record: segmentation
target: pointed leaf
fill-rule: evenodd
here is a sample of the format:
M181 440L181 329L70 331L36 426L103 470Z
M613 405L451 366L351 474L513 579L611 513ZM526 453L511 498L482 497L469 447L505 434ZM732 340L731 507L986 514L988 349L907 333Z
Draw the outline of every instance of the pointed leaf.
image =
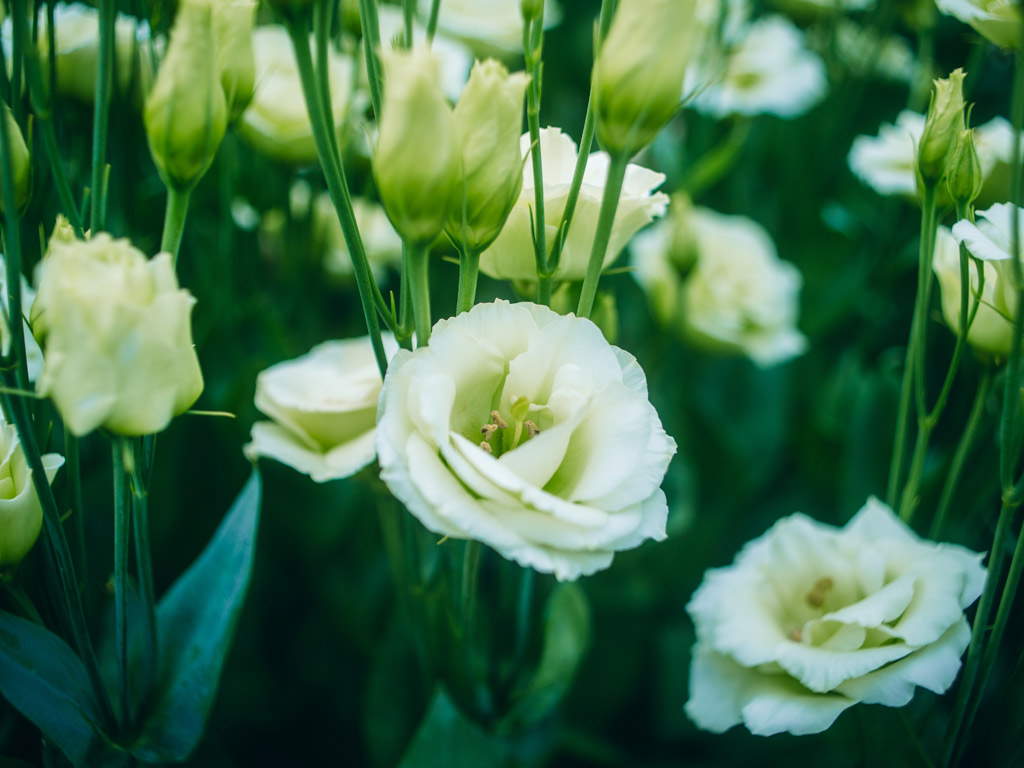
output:
M255 471L202 554L172 586L157 607L160 673L155 705L148 716L142 734L132 749L133 754L146 762L172 762L186 759L198 743L216 695L221 672L245 598L251 576L259 513L261 489L259 475Z
M495 768L504 764L508 756L507 750L497 741L485 735L479 727L464 717L442 690L438 689L409 747L400 763L398 768L478 768L488 766Z

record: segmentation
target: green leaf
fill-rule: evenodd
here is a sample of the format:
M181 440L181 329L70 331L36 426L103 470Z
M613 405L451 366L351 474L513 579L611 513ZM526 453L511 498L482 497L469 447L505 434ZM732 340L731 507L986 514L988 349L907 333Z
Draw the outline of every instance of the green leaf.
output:
M157 607L158 641L160 667L155 705L148 714L141 735L130 751L145 762L171 762L185 760L199 741L217 692L221 672L245 598L251 576L259 514L261 487L258 473L254 471L246 485L202 554L172 586Z
M101 735L102 710L92 688L85 668L78 657L64 641L43 627L0 610L0 692L16 709L37 726L49 740L59 748L74 766L95 765L100 762L98 756L106 751L106 741Z
M464 717L442 690L438 689L410 746L399 764L399 768L480 768L486 766L493 768L504 764L508 758L508 752L500 742L485 735L479 727Z
M525 723L534 722L541 719L557 706L568 690L575 676L578 667L589 645L591 620L589 606L583 591L574 581L557 585L549 597L546 610L543 649L535 674L513 707L508 717L508 721Z

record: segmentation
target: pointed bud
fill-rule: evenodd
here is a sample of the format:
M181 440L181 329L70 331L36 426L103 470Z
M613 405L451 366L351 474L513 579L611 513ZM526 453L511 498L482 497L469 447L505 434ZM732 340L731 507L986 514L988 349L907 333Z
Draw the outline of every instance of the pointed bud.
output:
M457 146L461 154L462 173L456 185L445 228L452 239L477 252L484 250L497 237L518 197L523 180L520 144L524 95L530 77L521 72L510 75L504 66L493 60L476 63L454 111Z
M670 227L668 241L668 258L670 262L678 271L681 279L685 279L696 264L699 254L697 243L696 231L693 225L693 205L689 196L684 193L677 193L672 196L670 204L670 213L667 221Z
M614 154L624 152L630 157L651 142L676 111L682 96L684 74L693 48L693 31L696 27L696 0L620 0L607 37L601 46L593 71L597 135L603 149Z
M432 242L441 233L459 174L460 158L456 145L453 113L440 87L440 63L427 48L418 47L410 51L384 51L381 56L384 72L384 90L378 144L373 160L373 172L381 200L395 229L405 240L421 244Z
M212 8L208 0L185 0L180 6L174 22L166 55L161 65L155 85L146 102L144 120L151 152L164 183L177 189L188 189L195 185L211 164L225 132L227 121L227 106L220 83L212 27Z
M965 129L963 96L962 91L964 72L958 68L951 73L947 79L935 79L925 126L918 149L917 158L917 167L920 178L927 185L937 184L942 178L946 171L949 158L959 133Z
M521 0L520 8L523 19L527 22L540 18L543 10L544 0Z
M32 475L15 427L0 420L0 472L5 480L0 486L0 569L10 568L18 564L28 553L38 537L43 521L42 509L32 481ZM59 454L45 454L40 458L47 481L51 482L65 460Z
M30 192L31 166L28 148L18 125L9 107L1 101L6 129L6 148L11 166L14 203L16 209L22 209L28 200ZM4 200L0 199L0 212L5 210Z
M950 158L947 174L947 184L951 199L956 203L970 205L979 196L983 182L983 174L975 143L975 132L973 128L959 133Z
M233 122L251 101L255 89L256 79L252 35L257 3L253 0L216 0L213 6L212 27L216 48L217 63L221 84L229 110L229 122Z

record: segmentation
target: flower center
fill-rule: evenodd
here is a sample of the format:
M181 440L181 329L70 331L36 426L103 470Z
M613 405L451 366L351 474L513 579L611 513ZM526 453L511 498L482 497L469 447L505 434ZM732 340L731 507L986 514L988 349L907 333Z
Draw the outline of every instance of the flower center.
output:
M829 592L834 588L834 582L832 578L827 576L818 579L807 593L804 598L807 605L814 609L822 609Z
M483 438L479 445L486 452L499 456L514 449L524 442L536 436L540 431L535 422L527 417L533 407L527 397L520 396L513 399L510 405L512 424L507 421L497 409L490 412L490 421L480 429Z

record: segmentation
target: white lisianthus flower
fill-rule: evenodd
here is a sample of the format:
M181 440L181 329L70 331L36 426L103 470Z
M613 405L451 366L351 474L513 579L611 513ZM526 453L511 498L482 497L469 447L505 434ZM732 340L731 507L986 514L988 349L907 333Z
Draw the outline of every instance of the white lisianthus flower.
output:
M984 269L984 282L977 311L968 332L968 343L976 350L990 354L998 358L1006 358L1010 352L1012 332L1011 315L997 309L997 296L1002 294L1002 279L999 271L989 260L968 264L970 292L968 301L971 308L978 299L978 268ZM941 226L938 230L933 261L933 269L939 282L943 318L955 335L959 333L961 298L960 250L958 242L949 229Z
M256 381L255 406L273 420L253 424L251 441L243 448L250 461L260 457L272 458L310 476L317 483L351 476L372 462L376 455L374 443L377 404L381 386L381 378L369 336L354 339L320 343L303 356L276 364L260 373ZM384 334L383 339L387 355L392 356L398 347L392 335Z
M587 319L559 315L542 305L497 301L436 323L428 345L413 352L399 351L388 370L378 410L377 449L382 478L392 492L428 529L440 535L481 541L519 564L569 580L609 567L616 551L638 547L645 539L664 539L668 504L660 485L676 448L647 398L646 377L629 353L608 344L596 326Z
M283 25L273 24L255 28L252 35L256 87L251 100L235 126L242 138L256 150L281 161L298 164L317 163L317 152L291 41ZM333 124L340 137L352 96L350 87L353 79L353 60L329 46L328 69L332 98Z
M1024 211L1009 203L1001 203L976 213L977 219L976 224L964 219L958 222L951 228L954 237L965 245L971 255L980 260L993 263L997 277L994 289L993 309L1012 323L1016 301L1012 263L1012 221L1015 214L1018 219L1020 230L1024 234Z
M15 426L0 419L0 571L14 566L24 558L37 539L43 523L43 511L32 480L32 474ZM41 455L41 462L48 481L52 483L65 458L55 453Z
M785 118L794 117L807 111L824 97L827 87L825 65L821 58L805 46L804 35L796 26L782 16L773 15L762 18L751 24L725 58L725 72L718 78L709 78L712 83L695 98L692 105L701 112L714 116L770 114Z
M466 45L443 34L436 34L430 46L431 53L437 58L440 68L440 86L446 97L453 102L457 101L465 84L468 80L474 61L473 54ZM402 9L398 7L378 4L379 35L383 46L387 49L388 42L404 35L404 18ZM426 30L421 24L414 24L413 36L415 43L423 44L426 40ZM442 2L442 9L447 5Z
M1021 13L1016 0L936 0L936 5L942 13L953 16L972 27L980 34L994 44L1005 49L1015 49L1020 36Z
M446 0L441 3L438 18L438 28L452 37L467 42L479 56L523 54L523 21L518 0ZM544 28L553 27L561 21L561 8L555 0L545 0L544 11ZM419 0L419 12L422 20L429 19L431 0Z
M941 694L953 683L972 632L962 612L980 596L987 575L979 554L952 544L937 544L920 538L885 505L872 497L843 529L821 524L799 513L780 520L760 538L747 544L729 567L709 570L687 607L698 634L692 657L687 715L702 729L720 733L741 722L756 735L816 733L827 729L844 710L859 702L901 707L909 702L917 685Z
M531 210L535 201L535 187L532 162L529 158L530 138L527 132L521 137L520 146L524 161L522 190L502 230L492 245L481 254L480 270L493 278L534 282L537 278L531 227ZM607 153L597 152L589 155L574 214L561 255L555 281L583 280L592 248L608 171L609 161ZM628 164L604 265L610 265L636 232L666 211L669 196L653 191L665 181L665 175L634 164ZM568 196L577 157L577 145L558 128L541 129L540 139L544 192L546 249L551 252Z
M23 328L29 381L37 381L42 369L43 361L42 353L38 343L34 337L27 321L23 319ZM0 348L5 356L10 354L11 338L7 312L0 312ZM22 310L26 318L35 299L36 293L30 286L24 276L20 276L20 281ZM0 254L0 296L7 297L6 271L4 258Z
M693 209L688 223L695 245L696 262L687 266L688 274L682 276L673 264L669 253L670 221L660 222L637 236L631 247L635 277L651 297L654 312L664 324L675 324L686 339L704 348L729 354L744 354L761 367L776 365L799 355L806 349L807 339L796 329L802 276L795 266L780 259L770 235L759 224L745 217L725 215L700 207Z

